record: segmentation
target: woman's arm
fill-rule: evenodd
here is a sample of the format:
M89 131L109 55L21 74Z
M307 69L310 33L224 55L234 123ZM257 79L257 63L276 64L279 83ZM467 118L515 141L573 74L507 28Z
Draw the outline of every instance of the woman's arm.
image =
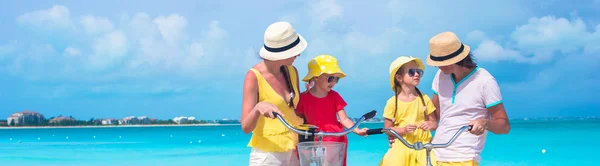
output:
M260 115L257 111L253 111L254 106L256 105L258 96L257 95L258 90L257 81L256 75L252 71L248 71L244 80L243 92L242 107L242 117L241 125L243 132L247 134L253 131L256 126L256 122Z

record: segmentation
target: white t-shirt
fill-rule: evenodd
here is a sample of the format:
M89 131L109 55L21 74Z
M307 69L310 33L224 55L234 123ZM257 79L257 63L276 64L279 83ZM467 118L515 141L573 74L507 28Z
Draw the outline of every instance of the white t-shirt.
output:
M454 134L463 126L468 125L469 121L482 118L490 118L487 108L494 106L502 102L502 98L499 87L494 77L486 70L478 67L477 67L457 84L451 77L451 75L445 75L439 69L433 81L432 88L433 92L438 95L440 104L438 110L440 110L440 121L434 136L432 143L437 144L447 143ZM477 162L481 161L481 153L484 147L487 131L483 134L478 136L467 132L460 135L452 144L445 148L437 148L433 150L438 161L451 162L467 161L472 160Z

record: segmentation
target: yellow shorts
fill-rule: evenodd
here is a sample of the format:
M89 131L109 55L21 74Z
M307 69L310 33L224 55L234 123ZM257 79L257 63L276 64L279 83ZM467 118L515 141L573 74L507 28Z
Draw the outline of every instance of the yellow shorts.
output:
M473 160L469 160L471 161L457 162L444 162L438 161L438 166L478 166L478 163Z

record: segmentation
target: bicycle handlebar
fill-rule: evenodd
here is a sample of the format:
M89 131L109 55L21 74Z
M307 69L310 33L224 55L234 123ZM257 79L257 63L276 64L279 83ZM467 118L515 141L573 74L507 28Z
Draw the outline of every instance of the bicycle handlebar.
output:
M319 131L321 132L316 132L313 130L302 130L295 128L288 123L277 113L273 112L273 115L277 118L288 128L292 131L298 134L309 136L340 136L345 135L350 132L354 130L356 128L364 121L372 118L376 116L376 112L377 111L373 110L361 116L361 118L351 127L341 132L325 132Z
M420 150L426 148L444 148L452 144L459 135L460 134L466 130L470 131L472 129L473 125L468 125L460 128L452 137L447 143L443 144L432 144L430 143L424 144L421 142L416 142L413 144L408 143L402 136L392 129L390 128L382 128L366 130L368 135L381 134L388 132L400 140L403 144L409 148L417 150Z

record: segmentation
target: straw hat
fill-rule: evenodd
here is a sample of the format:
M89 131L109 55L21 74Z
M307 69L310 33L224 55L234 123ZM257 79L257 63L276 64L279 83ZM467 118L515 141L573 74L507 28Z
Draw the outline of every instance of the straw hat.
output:
M303 81L307 82L314 77L320 76L322 74L334 74L338 73L340 74L340 78L342 78L346 76L344 72L339 68L337 59L334 57L330 55L319 55L312 59L308 64L308 71L307 75L303 78Z
M295 30L290 23L286 22L275 22L269 26L266 30L264 34L264 45L261 49L259 54L263 59L274 61L287 59L295 56L299 54L305 50L307 46L306 40L299 34Z
M410 56L409 57L405 56L401 56L394 60L390 66L389 70L390 74L390 84L393 91L394 89L394 84L396 72L398 71L401 66L411 61L415 61L417 64L418 68L424 71L425 69L425 67L421 59Z
M464 59L468 55L470 51L470 47L466 44L462 44L458 37L452 32L443 32L431 38L429 42L430 52L426 61L428 65L435 66L445 66L454 64Z

